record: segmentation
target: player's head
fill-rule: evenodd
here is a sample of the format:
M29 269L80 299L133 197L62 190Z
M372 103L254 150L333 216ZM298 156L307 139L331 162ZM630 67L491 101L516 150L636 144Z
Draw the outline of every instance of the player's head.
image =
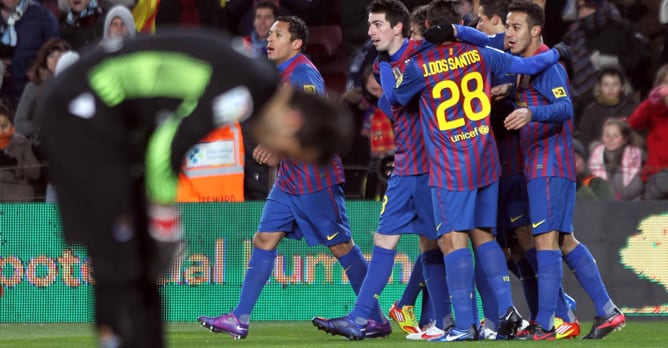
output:
M508 6L508 13L506 23L506 36L510 50L514 54L522 56L532 56L542 43L541 39L542 29L545 22L545 14L542 7L530 0L515 0Z
M272 25L276 20L278 13L279 9L275 2L270 0L265 0L258 2L255 6L254 17L254 21L253 23L255 32L260 39L266 39L269 34L270 29Z
M392 54L399 50L403 43L403 39L408 37L410 13L404 4L398 0L374 0L367 6L368 18L368 34L377 51L386 51Z
M32 81L39 85L47 79L53 76L55 72L56 65L61 55L65 52L71 49L70 45L64 40L60 39L51 39L43 44L30 70L30 74Z
M348 111L341 105L332 103L323 97L288 87L281 87L264 106L254 121L253 134L257 140L275 154L306 162L327 162L335 153L343 151L351 142L353 131L352 119Z
M511 0L481 0L478 11L479 16L479 20L477 25L477 29L489 35L494 35L503 32L505 29L505 21L507 16L508 6Z
M423 40L423 34L426 30L426 24L428 5L422 5L415 8L411 14L410 19L410 39L415 40Z
M307 26L303 20L295 16L279 16L271 27L267 41L267 53L268 59L276 64L280 64L288 60L298 54L305 51L309 34Z
M459 11L460 2L449 0L435 0L428 5L427 20L427 26L435 26L439 25L443 26L457 24L462 24L462 18Z

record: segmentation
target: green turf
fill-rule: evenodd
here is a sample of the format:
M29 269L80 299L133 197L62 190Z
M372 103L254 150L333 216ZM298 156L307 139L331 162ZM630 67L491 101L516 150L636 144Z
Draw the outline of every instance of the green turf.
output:
M434 346L440 343L418 342L406 341L395 325L395 332L387 339L370 339L358 342L352 342L317 331L309 322L253 322L248 339L236 341L223 334L213 334L202 328L196 323L175 323L167 325L168 347L260 347L264 348L273 347L380 347ZM0 347L23 348L47 347L59 348L95 347L92 327L88 324L0 324ZM503 341L493 342L451 343L459 347L479 347L483 345L498 347L585 347L589 348L602 347L608 348L623 347L668 347L668 323L664 321L636 321L632 320L623 331L611 334L607 339L598 341L568 340L552 342L531 342ZM583 323L583 330L588 331L591 323Z

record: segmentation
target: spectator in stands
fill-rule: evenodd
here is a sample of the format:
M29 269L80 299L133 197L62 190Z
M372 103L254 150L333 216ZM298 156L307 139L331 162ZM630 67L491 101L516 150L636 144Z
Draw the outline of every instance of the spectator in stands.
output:
M575 157L576 173L576 200L614 200L614 194L608 182L602 178L594 175L590 172L587 163L588 156L585 146L577 139L573 139L573 145Z
M0 202L30 202L34 200L34 191L31 181L39 178L40 174L40 168L39 163L32 150L31 144L23 135L16 133L12 121L14 116L10 106L5 103L0 103Z
M641 103L628 119L629 125L634 129L640 131L647 131L647 161L642 172L642 176L645 186L644 199L668 199L668 84L668 65L663 65L657 73L654 88L647 99Z
M104 10L102 6L101 0L69 0L64 7L66 14L60 25L61 37L72 45L73 50L80 52L87 46L97 45L102 40L104 31Z
M595 87L593 91L595 100L585 108L579 121L579 125L577 135L587 149L591 149L592 142L600 140L604 122L610 118L627 118L633 111L637 107L637 103L634 98L626 93L626 81L622 71L617 66L606 66L599 71Z
M106 15L104 23L103 41L117 39L123 39L135 37L137 33L133 16L129 9L124 6L119 5L111 8Z
M19 102L14 121L16 131L29 139L33 144L38 145L37 129L33 123L35 108L45 82L54 76L56 65L62 53L71 49L70 45L65 40L59 39L49 39L42 47L38 53L34 63L28 74L31 81L26 86Z
M635 25L621 17L616 7L607 0L578 0L578 19L574 26L564 37L564 42L573 48L573 56L569 66L574 105L576 110L576 115L580 115L585 107L590 104L594 97L592 92L595 85L597 71L604 65L619 65L634 89L643 96L651 86L647 83L652 65L651 58L645 37L640 33Z
M57 21L51 12L38 3L30 0L2 0L2 21L0 25L0 56L5 67L4 81L2 85L2 97L8 98L13 106L17 105L19 99L28 80L27 73L37 54L44 43L51 38L57 37L59 33Z
M34 124L36 108L45 83L54 76L57 63L63 53L71 49L70 45L65 41L61 39L51 39L44 44L38 53L36 60L28 74L31 80L26 86L20 99L14 119L14 123L16 132L26 137L29 141L36 156L43 168L44 164L42 153L40 146L38 127ZM45 193L47 183L43 180L34 183L35 192L36 198L42 198ZM44 174L40 178L45 179Z
M610 119L604 123L602 134L602 142L593 147L588 163L591 173L608 181L614 192L615 200L639 200L643 191L643 184L641 177L642 159L643 155L640 141L625 121Z
M278 7L273 0L264 0L259 2L255 5L253 25L254 29L250 34L244 37L244 41L248 44L254 54L255 57L266 57L267 36L268 37L270 28L275 21L278 15Z

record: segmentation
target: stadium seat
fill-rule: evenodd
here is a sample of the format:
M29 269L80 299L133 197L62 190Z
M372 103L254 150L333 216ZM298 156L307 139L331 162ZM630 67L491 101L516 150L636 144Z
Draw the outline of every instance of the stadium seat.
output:
M331 56L335 54L342 42L343 37L341 27L337 25L317 25L309 28L309 42L306 48L307 54L313 57L324 56Z

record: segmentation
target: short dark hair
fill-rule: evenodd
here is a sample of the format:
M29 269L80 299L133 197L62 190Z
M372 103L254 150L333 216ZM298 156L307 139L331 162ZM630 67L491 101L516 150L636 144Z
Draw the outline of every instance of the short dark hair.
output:
M305 52L308 41L309 33L308 28L305 22L300 18L296 16L280 16L275 20L279 22L284 22L288 23L288 30L290 34L290 40L292 41L300 39L302 42L301 52Z
M514 0L508 7L508 12L522 12L527 14L527 21L530 29L537 26L543 27L545 22L545 14L544 10L541 6L530 0Z
M272 10L275 19L277 17L279 13L279 9L275 2L270 0L263 0L258 2L255 6L254 14L257 13L258 8L259 9L263 9L264 8Z
M433 0L428 6L428 10L427 19L430 24L430 26L459 24L462 18L458 8L458 2L450 0Z
M483 7L485 15L490 18L495 15L502 19L502 22L505 23L508 11L509 3L510 5L510 0L480 0L480 6Z
M598 73L597 78L597 83L601 83L604 76L608 75L617 76L620 80L622 85L625 85L626 81L625 82L625 77L623 71L618 67L614 65L606 65L601 68Z
M384 13L387 20L393 27L399 23L403 23L402 35L408 38L410 26L410 13L406 6L400 0L373 0L367 7L367 13Z
M428 5L422 5L415 8L411 14L410 19L411 24L416 24L420 31L420 35L424 34L426 30L426 26L425 22L427 18Z
M320 155L318 162L323 163L327 163L335 154L346 152L352 142L354 125L349 110L339 103L333 103L323 97L295 89L289 101L290 106L300 111L304 120L302 128L297 132L297 138L302 147L310 147L316 149Z

